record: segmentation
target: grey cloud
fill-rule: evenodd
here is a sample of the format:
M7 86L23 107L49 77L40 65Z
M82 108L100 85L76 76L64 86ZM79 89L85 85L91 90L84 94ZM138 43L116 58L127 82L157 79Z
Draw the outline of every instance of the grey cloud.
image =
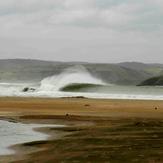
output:
M163 39L163 32L162 28L163 24L162 18L163 14L163 5L162 0L111 0L4 0L6 1L0 0L0 58L36 58L43 59L64 60L100 61L101 62L117 62L129 60L137 60L148 62L159 62L162 57L163 49L162 45Z
M52 25L70 25L74 26L74 25L86 27L91 26L97 26L116 29L134 29L133 26L137 26L140 30L146 23L149 27L150 24L155 24L155 17L162 17L161 13L156 11L157 8L153 9L153 4L148 2L144 0L140 1L117 0L116 2L112 0L69 0L48 0L44 1L36 0L8 0L4 1L0 0L0 20L4 20L6 18L7 21L10 21L11 19L15 19L15 21L26 24L33 21L33 25L40 23ZM153 14L149 14L148 8L150 8L150 12ZM145 23L144 25L142 22L143 20ZM163 25L162 21L160 25Z

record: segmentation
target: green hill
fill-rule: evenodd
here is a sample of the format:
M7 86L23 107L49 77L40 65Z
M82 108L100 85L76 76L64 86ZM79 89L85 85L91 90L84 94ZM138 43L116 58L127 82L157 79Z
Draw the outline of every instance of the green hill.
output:
M160 76L156 77L150 78L140 83L138 86L163 86L163 76Z
M140 83L145 80L154 76L159 76L163 71L163 65L157 64L147 64L132 62L128 62L116 64L103 64L95 63L73 62L60 62L46 61L36 60L16 59L10 59L6 60L0 60L0 82L22 82L20 81L27 82L39 82L43 79L49 76L56 75L60 73L66 68L76 65L81 65L85 67L93 76L100 78L105 82L123 85L136 85Z

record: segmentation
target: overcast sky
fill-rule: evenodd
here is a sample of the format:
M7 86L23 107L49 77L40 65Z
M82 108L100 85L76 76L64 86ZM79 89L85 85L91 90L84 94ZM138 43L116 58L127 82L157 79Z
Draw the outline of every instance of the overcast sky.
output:
M0 58L30 58L61 61L78 61L101 62L114 62L131 61L154 62L163 63L163 0L0 0Z

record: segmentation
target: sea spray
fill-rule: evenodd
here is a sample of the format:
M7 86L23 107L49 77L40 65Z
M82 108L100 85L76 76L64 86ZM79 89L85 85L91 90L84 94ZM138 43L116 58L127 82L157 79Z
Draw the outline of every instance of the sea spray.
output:
M27 86L32 87L36 87L36 84L30 83L13 83L9 82L11 83L0 83L0 96L17 96L21 95L23 89Z
M39 82L29 83L20 82L18 83L0 83L0 96L6 96L33 97L50 97L54 98L67 97L76 97L80 96L89 98L118 99L138 99L159 100L163 100L163 91L162 87L147 87L125 86L120 86L103 82L102 80L95 77L84 67L82 66L75 66L64 70L64 71L57 75L52 76L44 79L38 83ZM24 89L25 87L27 91L23 91ZM30 90L32 89L33 91Z
M73 84L84 84L101 85L105 85L105 84L102 80L97 78L90 74L90 73L84 66L80 66L78 65L66 69L60 74L45 78L41 82L40 90L43 91L59 91L66 86Z

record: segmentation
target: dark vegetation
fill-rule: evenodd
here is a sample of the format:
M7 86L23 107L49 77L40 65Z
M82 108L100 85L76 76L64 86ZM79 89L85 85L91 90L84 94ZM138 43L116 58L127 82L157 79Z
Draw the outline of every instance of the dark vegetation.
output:
M159 77L154 77L146 80L140 83L138 86L163 86L163 76L157 76Z

